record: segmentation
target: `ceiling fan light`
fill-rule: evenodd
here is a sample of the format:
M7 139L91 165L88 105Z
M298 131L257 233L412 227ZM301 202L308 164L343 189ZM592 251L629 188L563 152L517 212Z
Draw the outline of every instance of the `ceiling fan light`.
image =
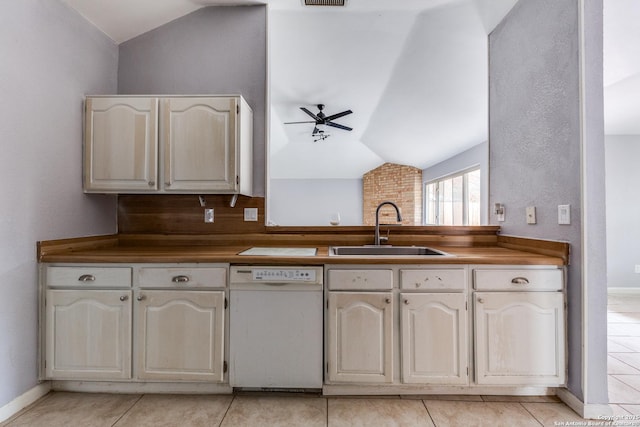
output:
M304 0L304 5L307 6L345 6L347 0Z

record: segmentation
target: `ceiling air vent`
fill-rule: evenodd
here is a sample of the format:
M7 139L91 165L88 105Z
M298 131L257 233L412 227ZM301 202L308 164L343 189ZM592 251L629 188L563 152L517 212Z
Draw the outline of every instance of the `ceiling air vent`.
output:
M345 4L347 0L304 0L305 7L306 6L345 6Z

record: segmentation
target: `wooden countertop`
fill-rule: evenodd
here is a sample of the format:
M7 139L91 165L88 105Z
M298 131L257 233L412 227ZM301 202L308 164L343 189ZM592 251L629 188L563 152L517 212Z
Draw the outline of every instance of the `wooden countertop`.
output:
M219 263L269 265L375 264L492 264L515 265L550 265L559 266L566 265L568 261L568 243L509 237L505 236L494 244L475 246L442 246L429 244L428 246L449 253L453 257L435 257L413 256L392 257L384 256L329 256L329 246L325 244L270 244L275 247L317 247L316 256L249 256L237 255L242 251L257 246L269 246L260 241L255 244L201 244L186 245L184 241L169 244L134 244L121 242L117 235L39 242L38 247L38 258L40 262L59 263Z

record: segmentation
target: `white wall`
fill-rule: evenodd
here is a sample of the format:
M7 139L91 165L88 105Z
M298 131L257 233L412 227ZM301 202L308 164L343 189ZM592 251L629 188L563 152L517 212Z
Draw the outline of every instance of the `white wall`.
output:
M231 7L233 6L203 8L121 44L119 50L118 94L242 94L254 112L253 131L253 188L255 196L264 196L265 186L266 50L266 5Z
M425 183L435 180L439 178L454 174L476 166L480 167L481 183L481 224L486 225L488 222L488 204L489 182L489 163L488 142L483 142L448 159L423 170L423 189Z
M271 179L269 189L269 221L276 225L303 226L323 226L330 225L329 221L332 214L338 212L341 218L340 225L345 226L362 225L363 219L363 184L361 179ZM304 208L299 207L302 199L305 204Z
M2 97L0 104L0 408L37 384L37 275L36 242L42 240L114 233L116 212L115 197L85 196L82 191L81 146L83 97L86 93L114 93L117 88L117 45L58 0L3 1L0 16L0 93Z
M640 274L635 273L635 265L640 265L640 200L635 186L640 182L640 168L638 168L638 159L640 159L640 135L610 135L605 138L606 201L607 231L607 283L609 287L640 287Z
M568 312L569 390L586 403L599 404L608 402L606 371L606 305L606 257L602 249L605 239L602 51L602 0L527 0L518 2L500 25L490 34L490 88L489 141L491 176L489 205L499 202L506 205L506 221L501 224L503 234L566 241L572 245L567 287ZM571 204L571 225L557 225L557 207L561 204ZM525 210L526 206L536 206L538 224L526 225ZM588 380L582 376L588 370Z

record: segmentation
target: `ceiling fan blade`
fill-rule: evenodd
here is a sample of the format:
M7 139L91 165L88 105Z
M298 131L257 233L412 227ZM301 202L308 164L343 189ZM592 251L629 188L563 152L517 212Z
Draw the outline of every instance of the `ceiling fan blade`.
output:
M311 112L311 111L304 107L300 107L300 109L310 116L315 120L318 121L322 121L322 118L319 117L315 114Z
M295 122L284 122L284 124L294 124L311 123L317 123L314 121L297 121Z
M342 125L327 121L324 125L329 126L337 128L348 131L351 131L352 129L352 128Z
M326 122L327 121L330 121L353 113L351 110L347 110L330 116L325 117Z

